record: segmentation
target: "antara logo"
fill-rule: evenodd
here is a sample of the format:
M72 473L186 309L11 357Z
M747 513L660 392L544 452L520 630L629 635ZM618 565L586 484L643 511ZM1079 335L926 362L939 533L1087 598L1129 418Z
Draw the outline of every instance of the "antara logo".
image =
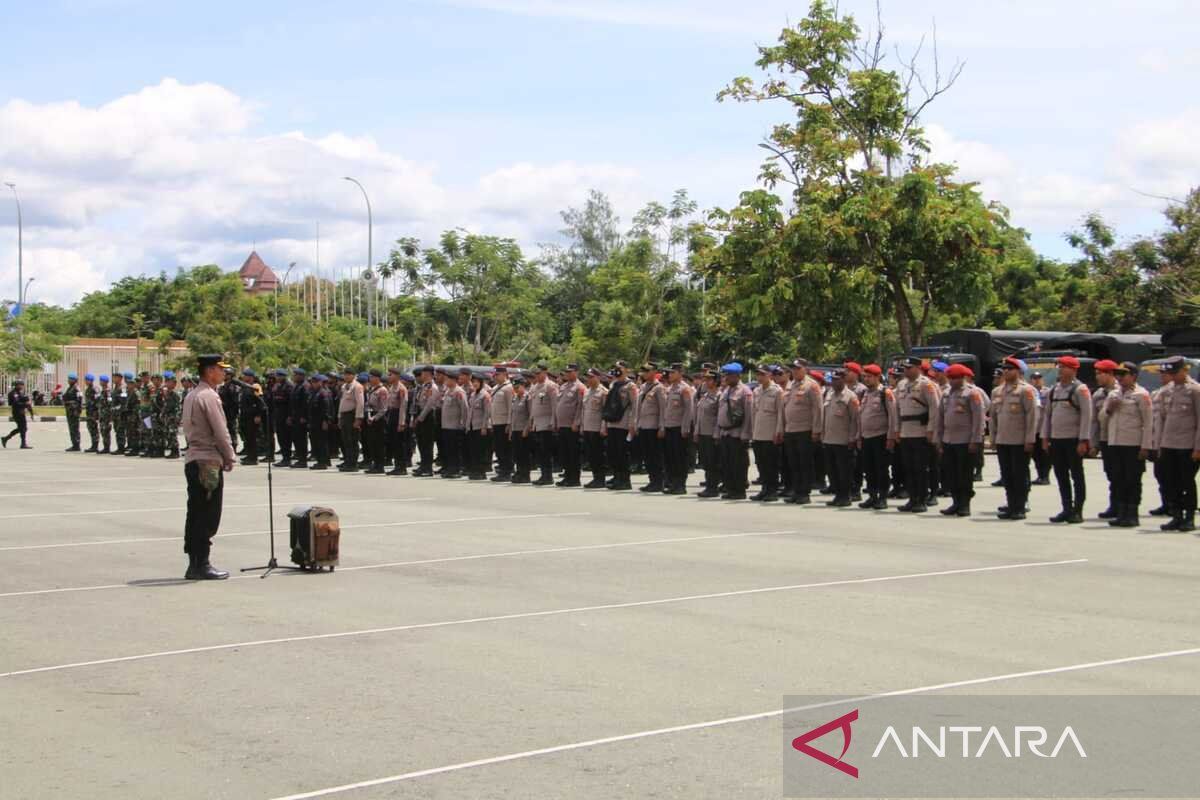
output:
M1041 726L1014 726L1011 736L1006 737L997 726L942 726L932 735L919 726L912 726L908 750L894 726L888 725L870 756L877 759L890 745L901 758L918 758L922 756L944 758L961 753L962 758L980 758L992 750L1006 758L1020 758L1025 751L1040 758L1057 758L1069 743L1080 758L1088 757L1072 726L1065 727L1048 753L1042 749L1051 738L1047 729ZM859 719L859 709L854 710L811 730L794 739L791 744L794 749L856 779L860 776L858 768L844 760L852 741L852 724ZM836 730L843 732L841 753L836 757L815 748L810 743ZM961 747L951 747L957 737ZM972 742L972 734L980 734L977 739Z

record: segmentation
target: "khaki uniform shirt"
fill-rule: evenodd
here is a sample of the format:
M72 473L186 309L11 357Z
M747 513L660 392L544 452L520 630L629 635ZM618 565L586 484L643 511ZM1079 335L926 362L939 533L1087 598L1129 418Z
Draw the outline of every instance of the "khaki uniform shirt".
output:
M1022 380L1013 385L1003 382L994 394L991 412L992 420L991 430L994 443L998 445L1031 445L1035 442L1037 434L1037 389Z
M431 381L426 383L417 385L415 389L416 394L414 405L415 422L421 423L441 407L441 389Z
M366 391L365 408L365 413L366 419L369 424L386 417L388 406L389 393L387 387L381 384L380 386Z
M1165 396L1162 414L1162 431L1157 443L1158 448L1200 451L1200 384L1188 377L1186 383L1172 385L1170 390Z
M690 435L694 412L693 389L685 383L681 381L675 384L671 384L666 387L666 408L663 424L663 428L679 428L683 435Z
M827 445L847 445L858 440L860 436L859 420L860 410L860 402L857 396L851 389L845 387L840 391L830 390L824 399L822 442Z
M563 384L559 388L555 413L556 427L561 428L577 428L581 425L583 412L583 398L587 391L587 387L577 379Z
M895 395L892 389L884 385L875 390L868 389L861 398L860 417L860 435L863 439L884 436L894 440L899 438L899 419Z
M696 423L695 427L696 433L700 436L716 436L717 427L718 403L720 390L713 391L703 390L697 393L695 416Z
M659 381L650 381L643 385L637 404L637 430L664 430L663 421L666 409L666 389Z
M465 430L469 412L466 394L463 388L457 384L450 388L444 389L441 398L441 428L445 430Z
M784 433L815 432L819 435L823 428L823 399L820 385L812 378L806 375L802 381L792 381L784 392L783 409Z
M1107 398L1119 391L1119 387L1110 388L1100 387L1092 395L1092 407L1090 441L1094 448L1108 441L1108 424L1107 417L1102 414L1103 409Z
M783 416L783 401L784 391L773 381L764 386L758 386L753 393L753 416L752 441L773 441L776 435L782 435L784 423Z
M514 391L511 398L510 407L510 416L508 420L510 439L519 437L529 428L530 418L529 394L521 396Z
M985 415L983 393L972 386L965 385L959 389L949 389L941 409L939 441L945 444L962 444L979 443L983 439Z
M754 400L752 390L745 384L739 382L735 387L722 387L719 396L717 428L717 438L733 437L748 441L752 438ZM741 424L737 426L732 426L731 409L741 410L743 417Z
M1136 384L1130 389L1118 388L1107 390L1104 405L1100 408L1101 425L1107 432L1109 446L1131 446L1146 450L1153 450L1154 420L1154 412L1152 400L1148 391Z
M581 430L585 433L589 432L594 433L606 431L607 424L603 419L602 413L608 391L602 384L586 390L582 404Z
M514 392L512 384L506 381L504 383L498 384L492 389L491 404L491 426L508 425L511 414L511 402Z
M618 391L624 396L622 404L625 409L624 413L620 420L606 423L606 427L629 431L635 429L639 393L638 388L632 381L626 380L623 386L618 388L615 383L609 388L609 392Z
M1091 434L1092 425L1091 421L1092 405L1091 392L1086 385L1076 379L1069 384L1055 383L1046 393L1046 401L1043 408L1043 419L1041 423L1041 434L1044 440L1059 439L1076 439L1087 441Z
M552 431L555 427L555 410L558 394L558 385L548 379L542 383L534 383L528 387L527 392L529 400L532 430L536 432Z
M357 420L363 416L365 395L364 388L358 381L353 381L344 385L341 391L338 409L339 414L353 412Z
M192 390L184 400L182 416L183 431L188 445L185 462L234 463L235 453L229 436L226 419L219 395L208 383L201 381L196 389Z
M897 406L900 419L900 437L905 438L915 438L937 433L941 394L936 384L923 376L919 376L914 380L902 379L896 388Z

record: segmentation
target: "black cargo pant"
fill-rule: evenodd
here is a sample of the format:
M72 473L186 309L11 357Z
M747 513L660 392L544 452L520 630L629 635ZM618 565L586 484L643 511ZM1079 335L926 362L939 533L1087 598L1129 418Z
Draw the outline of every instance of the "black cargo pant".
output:
M603 484L606 477L606 465L605 438L597 431L583 433L584 444L587 449L589 466L593 477L593 481L597 484Z
M293 457L294 461L300 463L307 463L308 457L308 430L307 421L302 422L294 418L291 427L291 434Z
M1056 480L1059 490L1063 510L1082 509L1086 496L1086 487L1082 456L1078 452L1078 438L1053 438L1050 442L1050 455Z
M853 467L852 461L853 455L849 446L841 444L824 444L830 488L836 501L844 501L849 500L851 489L851 479Z
M554 456L556 444L554 429L548 429L541 431L534 431L532 435L537 451L537 460L540 473L539 479L552 479L554 474Z
M643 428L639 430L637 436L643 462L649 481L649 485L663 487L663 459L664 453L663 440L658 438L658 429Z
M748 471L749 465L748 442L736 436L730 435L720 437L719 442L724 493L734 495L744 495L748 485Z
M290 461L292 452L291 439L291 425L287 422L288 412L286 406L282 406L282 410L277 406L274 410L273 422L278 443L278 450L282 461Z
M787 458L787 464L791 474L790 489L792 496L803 498L810 496L813 474L814 461L812 436L811 431L785 433L783 445Z
M1035 445L1032 459L1038 480L1047 480L1051 471L1052 463L1052 452L1047 452L1044 447L1044 440L1039 434L1035 440Z
M441 433L440 451L442 455L442 475L458 476L462 474L463 468L465 444L465 429L443 429Z
M401 412L400 408L389 408L386 417L386 425L387 457L392 463L395 469L403 466L403 455L404 433L398 429Z
M485 435L483 431L479 429L467 431L467 461L466 470L469 476L481 476L486 475L490 468L487 458L490 435Z
M929 495L928 476L931 446L926 437L923 435L915 437L902 437L899 444L905 480L910 503L924 505Z
M1163 463L1163 473L1166 483L1167 505L1173 515L1194 515L1197 507L1197 496L1196 479L1198 463L1191 459L1192 450L1188 449L1162 448L1158 460Z
M210 494L200 483L200 462L187 462L185 466L185 476L188 496L185 522L184 543L184 552L196 559L202 565L208 562L212 538L218 531L222 513L224 477L223 472L219 474L217 486Z
M364 425L366 449L366 457L370 463L370 469L383 471L387 453L386 414L383 419Z
M530 477L531 465L530 439L521 431L516 431L510 440L510 451L513 461L513 477L521 477L527 481Z
M630 432L623 428L610 427L606 430L608 466L615 482L623 485L628 483L630 479L630 461L628 436Z
M886 499L889 491L889 475L890 453L887 448L887 435L864 438L859 456L859 462L862 466L868 494L872 499Z
M355 414L352 410L339 414L339 422L342 438L343 466L350 468L357 466L359 450L358 443L358 431L354 428Z
M563 479L568 482L579 482L581 469L580 460L579 435L570 427L559 427L557 438L558 453L559 463L563 470Z
M779 447L772 440L754 440L752 444L756 468L761 485L762 494L773 496L778 495L779 455Z
M955 505L968 504L973 495L973 484L972 477L974 466L974 454L970 452L968 443L952 444L943 444L940 462L943 469L944 488L949 492Z
M687 445L683 437L681 427L667 427L665 431L665 437L663 441L665 484L666 488L673 490L684 490L686 487L689 463Z
M310 423L309 434L312 444L312 456L314 463L329 465L330 461L328 449L328 443L326 431L321 426L321 422L319 421L314 423ZM249 448L250 439L247 439L247 453L251 452Z
M418 471L427 474L432 474L434 462L434 444L437 431L435 422L432 415L416 424L416 436L419 458Z
M1099 447L1103 470L1109 485L1109 509L1116 510L1116 502L1124 502L1117 499L1117 477L1115 473L1113 464L1114 458L1113 448L1104 442L1100 442Z
M509 437L509 428L507 424L493 426L493 442L496 459L496 472L498 476L511 477L513 470L512 442Z
M721 480L720 473L720 461L717 450L717 440L711 435L700 435L697 445L700 466L704 474L705 488L709 493L716 492L720 487Z
M1141 449L1137 446L1118 446L1104 445L1104 451L1110 483L1110 496L1113 510L1119 512L1119 516L1136 516L1141 502L1142 481L1146 463L1138 457Z
M1029 491L1030 477L1030 454L1026 452L1023 444L996 446L1001 476L1005 491L1008 509L1012 513L1024 513Z

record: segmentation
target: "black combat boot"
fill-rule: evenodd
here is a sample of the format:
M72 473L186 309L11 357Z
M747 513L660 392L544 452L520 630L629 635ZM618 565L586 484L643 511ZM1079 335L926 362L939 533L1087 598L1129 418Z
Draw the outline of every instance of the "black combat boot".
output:
M1166 531L1180 531L1184 523L1184 514L1181 512L1177 512L1172 517L1170 521L1161 525L1159 530Z
M1060 513L1050 518L1049 521L1056 524L1066 523L1071 520L1072 512L1064 508Z
M1177 529L1180 532L1191 532L1195 530L1194 518L1195 512L1194 510L1188 510L1185 514L1180 525Z
M1073 508L1067 520L1069 524L1083 524L1082 504L1076 504Z

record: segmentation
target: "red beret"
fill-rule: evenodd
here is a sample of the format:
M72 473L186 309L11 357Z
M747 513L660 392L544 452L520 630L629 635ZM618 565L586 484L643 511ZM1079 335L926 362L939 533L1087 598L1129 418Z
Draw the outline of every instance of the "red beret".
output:
M1080 361L1076 357L1067 355L1057 358L1057 365L1078 369L1080 368Z
M863 369L864 373L878 376L882 376L882 370L880 366L875 364L867 364Z
M946 372L947 378L961 378L974 377L974 373L969 367L964 364L958 364L956 363L949 366Z
M856 362L852 361L846 361L843 366L847 370L853 372L857 374L862 374L863 370L862 366Z
M810 370L808 374L815 380L820 383L824 383L824 373L820 370Z
M1109 359L1103 359L1095 363L1094 367L1097 372L1114 372L1119 366L1117 363Z

